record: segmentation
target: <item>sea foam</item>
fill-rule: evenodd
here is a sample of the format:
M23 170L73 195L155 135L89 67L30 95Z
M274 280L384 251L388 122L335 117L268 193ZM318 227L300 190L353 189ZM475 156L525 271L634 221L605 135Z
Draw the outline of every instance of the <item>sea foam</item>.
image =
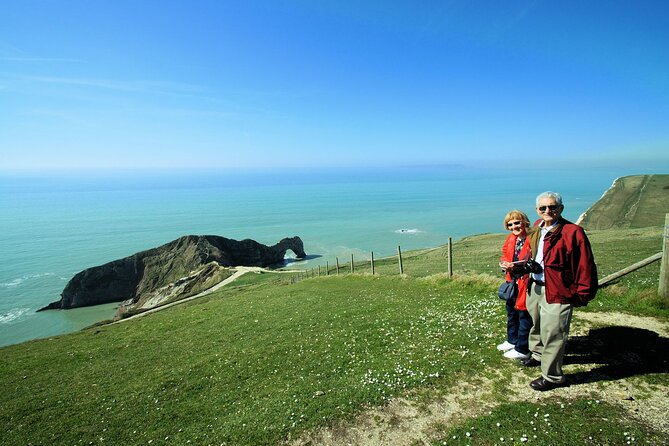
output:
M417 234L421 232L423 232L418 229L414 228L410 229L406 228L400 228L402 229L398 229L395 231L393 232L400 234Z
M0 288L12 288L17 287L27 281L34 279L38 279L44 277L55 276L55 273L43 273L39 274L35 274L27 276L23 276L9 281L8 282L0 283Z
M29 308L16 308L18 309L13 309L7 312L0 315L0 324L3 324L11 322L19 318L28 312L33 311Z

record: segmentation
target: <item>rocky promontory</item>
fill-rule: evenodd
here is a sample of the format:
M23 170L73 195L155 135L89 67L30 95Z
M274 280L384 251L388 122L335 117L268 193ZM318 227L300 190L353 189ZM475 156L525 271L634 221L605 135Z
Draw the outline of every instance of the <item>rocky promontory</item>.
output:
M193 272L208 271L204 276L211 277L212 264L218 267L251 266L266 267L281 264L287 250L291 250L298 258L306 257L300 237L285 238L275 245L267 246L250 239L239 241L215 235L189 235L181 237L162 246L137 253L127 257L81 271L68 282L61 295L61 299L39 310L58 309L67 309L107 303L127 301L134 304L147 296L154 295L156 291L189 278L202 276Z

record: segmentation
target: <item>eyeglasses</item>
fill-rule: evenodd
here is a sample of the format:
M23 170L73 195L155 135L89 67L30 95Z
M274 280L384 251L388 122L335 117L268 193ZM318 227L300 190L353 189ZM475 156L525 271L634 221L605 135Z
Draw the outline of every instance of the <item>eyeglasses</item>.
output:
M521 221L515 221L511 222L512 221L508 222L506 226L509 228L516 226L520 226L524 223Z
M548 209L551 211L554 211L561 207L559 206L561 205L550 205L546 206L539 206L538 209L541 212L545 212L547 208Z

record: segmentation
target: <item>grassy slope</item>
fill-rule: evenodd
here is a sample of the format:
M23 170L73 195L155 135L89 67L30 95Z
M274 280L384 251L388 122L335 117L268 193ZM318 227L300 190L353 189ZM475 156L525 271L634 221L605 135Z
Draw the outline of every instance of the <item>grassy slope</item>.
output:
M619 178L610 190L587 211L585 216L581 222L582 226L589 229L636 228L663 225L665 221L665 215L669 207L669 175L639 175Z
M588 231L598 267L599 278L603 278L645 258L662 251L662 227L649 227L637 229L621 229L594 231ZM606 309L664 318L669 317L669 305L657 297L660 262L655 263L622 277L613 284L599 291L597 301L585 310ZM502 280L498 264L501 248L506 234L487 234L464 238L453 245L453 266L455 274L483 274ZM443 246L438 248L408 253L403 256L404 273L412 277L423 277L447 272L448 249ZM375 269L379 274L398 274L399 266L396 258L379 261ZM354 268L358 272L369 273L371 268L367 263L361 263Z
M391 278L332 278L306 280L298 284L224 291L209 299L131 322L2 349L2 373L5 390L1 396L3 428L0 444L69 444L110 441L125 444L161 443L168 437L183 445L188 439L197 444L273 444L286 437L287 433L351 414L368 403L375 404L410 387L439 381L443 386L453 382L463 369L483 373L487 358L478 345L482 337L490 344L497 306L486 287L464 287L460 284L441 285ZM476 315L476 323L469 325L465 314ZM463 358L460 352L476 352Z
M395 260L376 266L381 277L366 275L362 264L356 268L362 275L314 278L289 285L287 275L247 275L239 282L208 297L137 320L0 349L0 373L3 378L3 391L0 395L0 444L180 444L276 444L309 428L341 420L409 389L429 389L429 394L450 393L464 376L499 380L516 368L490 347L503 337L503 307L493 293L501 276L496 265L503 234L467 238L454 245L455 271L496 276L494 280L469 279L445 280L446 254L444 247L405 256L405 278L398 277ZM641 230L594 231L590 234L600 270L604 275L659 251L661 236L660 227ZM588 311L615 309L669 319L669 309L657 299L655 265L622 279L613 293L604 290ZM595 434L594 445L620 441L623 428L641 438L654 438L652 432L612 407L598 406L602 418L595 433L578 418L566 412L559 420L566 431L544 439L554 444L569 444ZM482 427L508 417L502 410L472 421ZM531 405L522 409L542 411L550 406ZM652 377L668 385L666 374ZM561 403L551 409L556 416ZM573 404L587 405L587 399Z
M4 388L0 395L0 444L276 444L309 428L337 422L399 394L445 395L457 390L459 380L487 379L497 391L497 409L460 425L443 427L443 441L459 444L489 444L535 431L540 437L526 440L547 444L647 442L661 444L669 440L612 406L588 399L588 394L574 401L548 400L544 403L505 404L505 380L517 367L504 359L491 347L503 336L503 307L495 295L496 284L501 280L497 263L504 233L465 238L453 246L454 267L458 280L445 279L447 253L444 247L404 254L405 277L399 278L397 259L378 260L374 278L369 273L369 263L359 263L355 270L363 275L313 278L291 285L288 275L250 274L213 295L141 319L0 349L0 374ZM659 264L655 263L600 291L597 299L584 311L615 310L669 320L669 306L656 295ZM661 251L662 227L589 231L601 277ZM665 186L650 178L645 195L628 198L636 210L632 225L644 225L648 208L656 209ZM666 373L644 373L639 378L653 384L669 385ZM531 418L543 415L544 420L539 431Z

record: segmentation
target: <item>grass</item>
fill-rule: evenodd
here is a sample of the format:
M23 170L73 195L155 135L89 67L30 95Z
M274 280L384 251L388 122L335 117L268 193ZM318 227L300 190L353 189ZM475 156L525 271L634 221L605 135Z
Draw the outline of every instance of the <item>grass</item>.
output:
M445 445L495 445L518 444L562 445L566 446L577 445L652 444L663 444L666 438L651 428L628 419L625 414L619 407L591 398L574 401L556 399L544 404L521 402L500 405L485 415L449 428L443 427L438 439L432 442L432 446Z
M378 403L416 386L452 383L463 370L485 374L486 364L499 358L480 346L491 344L498 321L498 306L486 287L465 288L456 283L438 285L392 278L334 278L310 279L296 285L276 287L277 293L261 287L241 292L226 291L213 298L136 321L3 349L2 375L7 390L2 395L3 444L64 444L113 442L128 444L162 443L169 439L179 443L275 444L293 433L353 414L365 406ZM476 304L468 299L477 295Z
M669 321L669 301L661 298L657 295L660 262L656 262L635 272L631 273L600 289L596 299L584 311L618 311L641 315L659 317ZM594 231L588 232L597 264L600 279L648 257L662 251L662 227L649 227L638 229L618 229ZM458 275L486 275L502 283L502 276L498 263L505 234L485 234L465 238L453 244L453 272ZM411 277L424 277L436 274L445 274L448 270L448 253L446 245L435 248L408 252L403 254L403 265L405 274ZM399 265L396 256L375 261L375 274L382 275L399 275ZM371 274L370 262L356 262L355 269L356 273ZM341 269L342 274L350 269L347 265Z
M462 439L462 444L495 444L500 439L533 434L524 420L549 413L555 429L543 444L622 443L627 431L637 439L655 440L659 434L608 405L588 403L588 397L571 401L504 406L504 380L517 366L502 359L493 346L504 336L504 310L494 291L501 278L497 265L503 234L466 238L453 246L458 280L448 280L445 248L407 253L405 263L406 276L400 278L392 259L379 261L375 277L357 267L360 274L310 278L291 285L286 274L250 274L211 295L140 319L0 349L3 391L0 395L0 444L204 444L275 445L315 427L333 425L396 396L412 393L427 395L457 392L459 381L476 377L492 381L499 408L454 427L444 427L441 442ZM655 253L662 235L653 230L633 232L593 231L591 237L601 272L617 271L619 257L626 256L631 263ZM602 291L589 311L623 310L636 314L654 314L667 320L669 311L657 301L650 273L642 271L620 282L618 292ZM667 374L648 374L639 378L667 386ZM493 429L509 419L520 420L513 428ZM641 304L631 300L644 294Z
M599 200L588 211L587 215L582 223L584 227L594 229L625 228L642 228L661 225L665 223L665 213L662 209L667 209L667 192L669 188L669 174L656 175L642 175L623 177L617 180L615 185Z

